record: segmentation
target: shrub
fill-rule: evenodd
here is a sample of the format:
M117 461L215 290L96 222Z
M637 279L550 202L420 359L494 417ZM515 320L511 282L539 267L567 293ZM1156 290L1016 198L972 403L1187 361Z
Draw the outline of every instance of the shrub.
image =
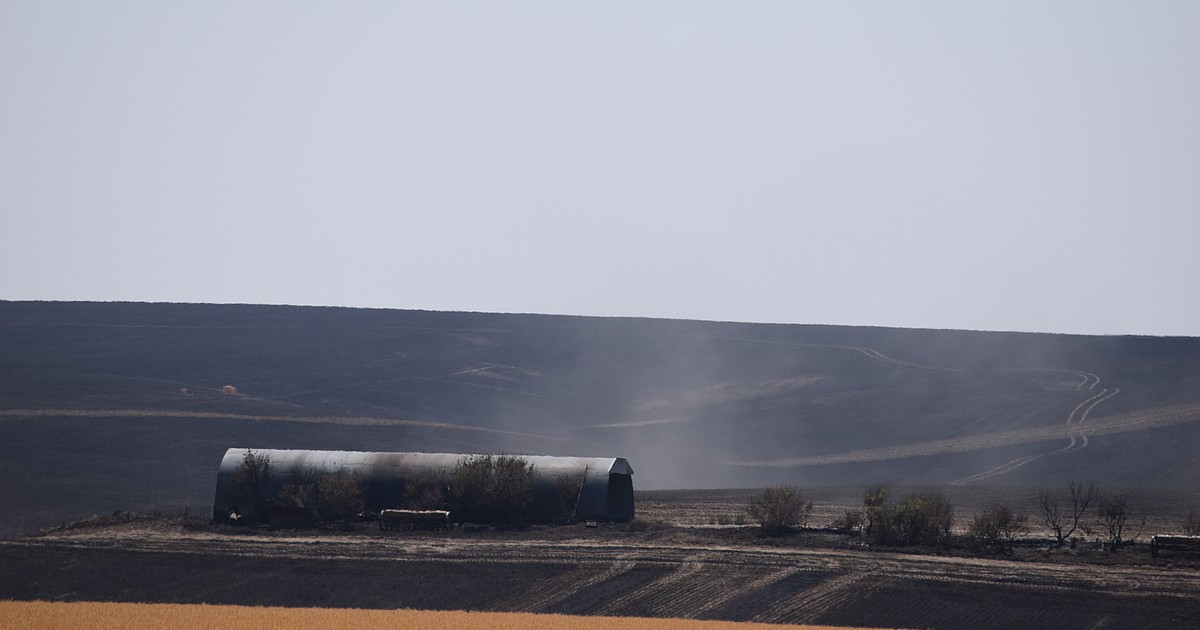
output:
M761 494L752 499L746 509L747 514L759 525L763 533L770 535L778 535L797 527L804 528L813 508L812 500L806 501L796 488L785 486L764 489Z
M1002 504L994 504L983 512L975 515L968 531L968 538L971 546L977 549L989 549L1005 553L1011 553L1014 541L1019 535L1029 530L1026 526L1027 515L1015 512L1010 506Z
M266 498L265 493L270 477L271 465L269 455L263 454L256 454L248 448L240 465L232 480L238 502L237 510L252 520L263 522L267 519Z
M1040 518L1052 532L1059 546L1063 546L1065 540L1081 527L1081 520L1095 501L1098 493L1094 485L1084 486L1082 482L1071 480L1068 485L1069 503L1063 502L1060 509L1060 496L1044 491L1037 496L1037 507Z
M869 488L864 494L863 503L865 512L864 517L865 531L869 533L874 530L873 526L875 522L881 519L883 515L882 511L887 502L890 492L886 485L877 485Z
M556 497L558 504L559 516L567 521L573 520L585 479L583 474L557 478L554 484Z
M856 534L861 534L866 518L862 510L854 509L849 509L844 512L843 516L839 518L832 523L833 528Z
M459 461L452 473L450 486L451 506L456 518L507 527L526 525L529 519L529 510L535 478L534 470L527 460L519 457L502 455L494 457L490 454L466 457Z
M426 472L417 475L404 486L405 505L410 509L422 510L443 509L446 505L446 496L445 489L447 484L444 478L434 473Z
M279 501L285 505L297 507L307 507L315 509L317 503L319 470L312 468L293 472L291 479L282 486L278 497Z
M911 496L898 504L887 503L887 489L876 488L869 492L863 500L868 509L867 534L874 543L888 545L924 545L943 548L949 544L954 509L942 493L930 493Z
M1146 523L1147 517L1145 508L1135 509L1131 504L1128 495L1121 493L1107 493L1100 496L1097 501L1097 525L1107 544L1114 550L1126 543L1138 539ZM1136 530L1130 535L1130 528Z
M341 521L344 526L348 526L350 520L363 511L364 507L362 482L358 474L350 472L343 467L339 467L335 472L320 474L317 484L317 494L316 513L319 520L326 521Z
M1181 529L1185 535L1194 536L1200 536L1200 513L1193 507L1182 521L1181 525Z
M280 489L279 499L282 503L293 506L310 508L316 522L333 522L340 521L344 527L349 526L349 521L364 510L363 484L359 475L350 472L343 466L332 472L325 472L310 468L293 474L293 478Z

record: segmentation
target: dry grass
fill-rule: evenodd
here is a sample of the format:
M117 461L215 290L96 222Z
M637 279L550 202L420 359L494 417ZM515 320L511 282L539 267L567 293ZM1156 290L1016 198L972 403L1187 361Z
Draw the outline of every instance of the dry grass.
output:
M468 628L573 630L582 627L624 630L744 630L792 628L814 629L823 627L690 620L619 617L580 617L559 615L441 611L330 609L169 604L66 602L26 602L0 601L0 627L13 629L144 628L260 628L286 627L292 629L346 627L396 627L431 630Z

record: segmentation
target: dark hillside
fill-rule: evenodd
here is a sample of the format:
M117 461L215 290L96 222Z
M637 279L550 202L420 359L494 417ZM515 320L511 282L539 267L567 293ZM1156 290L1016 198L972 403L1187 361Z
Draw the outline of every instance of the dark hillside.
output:
M1057 335L275 306L0 302L0 440L6 452L0 477L0 532L9 534L113 509L207 509L220 456L231 446L628 456L639 488L756 486L776 482L843 485L865 483L1058 485L1073 477L1119 486L1196 487L1200 472L1200 339Z

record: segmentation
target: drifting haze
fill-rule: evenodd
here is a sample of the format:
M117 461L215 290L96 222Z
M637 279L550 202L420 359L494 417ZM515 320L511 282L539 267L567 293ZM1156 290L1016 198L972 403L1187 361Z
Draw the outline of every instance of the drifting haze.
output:
M918 3L520 3L516 4L11 2L0 5L0 203L1 299L281 303L1110 334L1200 335L1200 293L1194 290L1200 185L1199 5L1190 2Z

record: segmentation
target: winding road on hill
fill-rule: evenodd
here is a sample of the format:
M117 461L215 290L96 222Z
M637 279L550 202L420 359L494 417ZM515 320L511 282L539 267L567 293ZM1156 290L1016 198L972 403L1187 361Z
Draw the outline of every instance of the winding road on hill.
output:
M986 471L950 482L955 485L964 484L984 480L1005 474L1043 457L1068 453L1078 451L1088 446L1088 433L1083 431L1084 427L1080 426L1081 432L1077 435L1073 433L1068 435L1069 443L1065 446L1056 450L1021 457L1010 461ZM1097 394L1078 404L1069 415L1066 421L1068 427L1073 424L1082 425L1086 420L1088 415L1098 404L1115 396L1121 391L1118 387L1110 391L1106 387Z
M1067 439L1067 445L1057 449L1026 455L974 475L955 480L951 484L965 484L1001 476L1044 457L1071 453L1087 448L1090 435L1104 435L1199 421L1195 407L1161 409L1156 415L1143 414L1112 417L1103 422L1086 425L1089 415L1097 406L1119 394L1120 388L1103 388L1078 404L1071 410L1063 424L1021 430L987 433L950 439L919 442L871 449L863 449L828 455L749 461L725 462L732 465L766 467L786 467L867 462L946 453L964 452L1017 445L1039 443L1059 438ZM736 338L718 337L725 340L774 345L838 349L856 352L872 360L906 368L964 373L970 371L962 368L929 365L894 358L872 348L861 346L800 343ZM1062 368L1002 368L982 371L1027 372L1044 372L1075 375L1081 379L1075 386L1076 391L1094 392L1101 382L1099 375L1083 370Z

